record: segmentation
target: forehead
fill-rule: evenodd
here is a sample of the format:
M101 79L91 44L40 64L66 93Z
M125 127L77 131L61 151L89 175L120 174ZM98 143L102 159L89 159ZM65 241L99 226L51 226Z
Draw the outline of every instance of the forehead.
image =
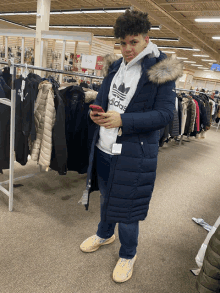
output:
M144 37L140 34L135 34L137 35L129 35L125 36L124 40L123 38L120 38L121 41L130 41L135 40L133 39L139 40Z

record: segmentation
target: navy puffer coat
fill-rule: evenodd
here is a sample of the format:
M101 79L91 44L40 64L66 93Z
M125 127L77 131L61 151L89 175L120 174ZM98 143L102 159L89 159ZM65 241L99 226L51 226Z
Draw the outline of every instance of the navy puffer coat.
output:
M105 197L103 212L100 218L104 221L128 223L144 220L147 214L156 176L159 135L159 130L167 125L173 118L173 114L175 106L175 80L182 75L182 63L176 59L168 59L165 54L161 53L159 58L149 58L149 56L145 56L142 62L142 74L135 93L124 114L121 114L122 124L122 135L117 137L116 143L122 144L122 151L120 155L115 155L112 160L111 164L106 196ZM98 189L95 159L95 146L99 138L99 126L95 124L88 118L91 126L95 130L92 143L87 174L87 188L88 194ZM107 111L109 90L113 78L120 66L122 58L113 63L109 68L105 77L94 104L102 106L105 111ZM85 209L88 209L89 197L88 202Z

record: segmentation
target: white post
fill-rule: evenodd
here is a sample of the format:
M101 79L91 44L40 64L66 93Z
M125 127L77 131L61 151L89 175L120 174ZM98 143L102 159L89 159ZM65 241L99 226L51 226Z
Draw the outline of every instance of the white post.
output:
M43 47L43 54L42 51L41 32L44 30L49 31L50 13L51 4L51 0L38 0L37 3L37 12L38 16L36 18L36 35L35 56L35 66L42 67L47 67L47 47L48 42L46 41L44 42ZM44 71L36 71L36 73L42 76L43 72ZM42 66L41 63L41 58L42 60Z
M22 45L21 60L21 64L24 64L24 58L25 44L25 39L26 38L22 37ZM25 69L21 68L21 74L23 74L23 70Z
M5 57L7 61L8 59L8 38L6 35L5 40Z
M63 40L63 47L62 51L61 64L61 70L64 70L64 62L65 58L66 44L66 40ZM63 79L63 75L60 73L59 81L61 85Z
M16 95L16 91L14 88L14 81L16 77L15 75L16 71L14 65L14 59L12 62L12 71L13 69L12 80L11 99L11 117L10 136L10 161L9 180L9 211L12 211L13 209L13 190L14 172L14 151L15 131L15 105Z

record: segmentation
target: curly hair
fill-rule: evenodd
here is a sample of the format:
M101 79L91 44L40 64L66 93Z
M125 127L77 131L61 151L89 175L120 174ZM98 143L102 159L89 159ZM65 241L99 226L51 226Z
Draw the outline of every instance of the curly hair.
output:
M151 24L148 18L148 13L144 13L139 11L131 10L133 11L127 10L123 14L118 17L114 26L114 34L116 38L120 38L124 39L127 35L143 34L147 34L151 27Z

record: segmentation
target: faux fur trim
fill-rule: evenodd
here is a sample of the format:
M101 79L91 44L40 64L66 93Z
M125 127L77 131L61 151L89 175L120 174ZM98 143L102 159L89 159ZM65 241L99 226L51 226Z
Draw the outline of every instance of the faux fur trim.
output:
M89 90L91 91L86 91L85 94L85 103L88 103L95 100L97 96L98 92L97 91Z
M155 65L150 68L147 73L150 81L157 84L161 84L165 83L169 81L175 81L179 76L180 78L183 74L183 62L175 58L171 57L172 58L167 58L159 62Z
M114 62L121 58L114 54L108 54L104 56L104 62L102 72L102 74L105 78L108 74L108 72L109 68L113 62Z
M150 68L147 73L150 81L157 84L162 84L169 81L175 81L179 76L180 78L183 74L183 62L173 57L171 57L162 60ZM121 58L114 54L107 54L104 58L104 63L102 71L102 74L105 78L108 74L108 71L111 64Z

